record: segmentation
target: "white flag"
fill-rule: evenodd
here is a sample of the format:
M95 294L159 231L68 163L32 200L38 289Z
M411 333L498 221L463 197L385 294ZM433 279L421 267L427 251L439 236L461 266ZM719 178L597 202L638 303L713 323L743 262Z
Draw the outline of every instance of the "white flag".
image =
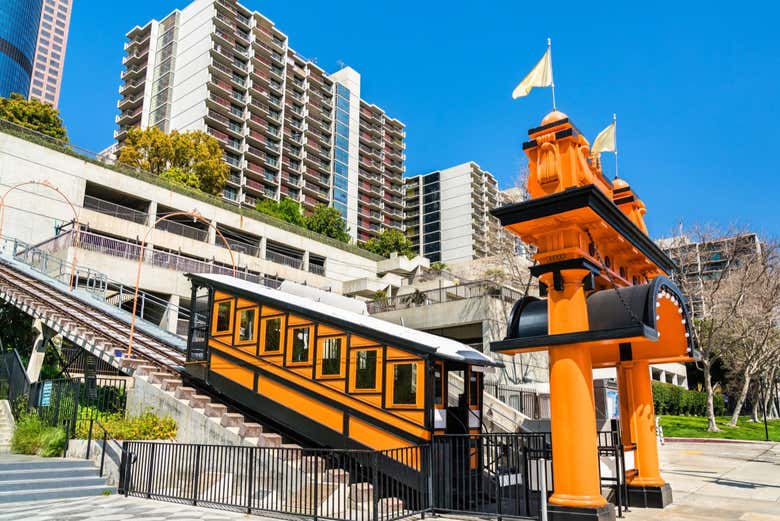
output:
M548 48L540 60L523 80L517 85L512 94L513 100L528 95L532 88L537 87L550 87L553 83L553 78L551 62L551 53L549 45Z
M600 132L594 141L591 151L595 153L608 152L616 152L616 123L614 122Z

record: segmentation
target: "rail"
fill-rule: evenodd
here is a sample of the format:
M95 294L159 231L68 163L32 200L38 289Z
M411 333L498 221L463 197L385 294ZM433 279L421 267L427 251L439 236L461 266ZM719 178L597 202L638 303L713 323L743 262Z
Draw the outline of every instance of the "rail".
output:
M398 310L475 298L490 297L499 299L512 304L524 296L518 291L491 281L475 281L470 283L449 286L423 291L417 291L409 294L373 300L367 303L369 313L378 313Z

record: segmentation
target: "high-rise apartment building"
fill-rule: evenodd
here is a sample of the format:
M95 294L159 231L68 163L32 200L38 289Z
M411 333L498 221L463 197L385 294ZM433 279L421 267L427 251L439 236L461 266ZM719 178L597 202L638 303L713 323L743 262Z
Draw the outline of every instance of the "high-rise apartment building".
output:
M12 93L18 93L26 96L29 90L33 67L37 34L41 13L42 0L3 0L0 4L0 97L8 97Z
M434 262L456 262L499 254L503 245L509 244L498 221L488 212L500 204L499 193L496 179L489 173L484 171L473 161L437 171L405 178L405 226L407 235L414 245L415 250Z
M330 74L292 49L286 36L270 20L232 0L196 0L184 8L128 32L126 50L115 136L120 147L130 128L156 126L165 131L205 130L221 142L231 173L222 197L235 204L254 206L259 199L288 197L300 202L307 211L319 204L332 205L344 215L354 240L365 241L387 228L403 229L404 125L360 98L361 76L349 66Z
M37 31L37 36L31 81L29 89L29 97L51 105L57 107L59 98L72 5L72 0L43 0L40 16L40 21Z

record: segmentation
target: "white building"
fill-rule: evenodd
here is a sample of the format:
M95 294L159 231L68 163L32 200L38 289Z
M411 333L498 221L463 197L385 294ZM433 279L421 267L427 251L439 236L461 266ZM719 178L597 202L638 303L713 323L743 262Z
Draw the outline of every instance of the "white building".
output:
M115 137L121 146L131 128L157 126L165 132L199 130L207 132L220 141L232 173L222 195L231 204L254 207L258 199L289 197L310 210L319 204L334 206L343 214L353 239L364 242L387 228L403 229L404 124L386 115L384 110L361 99L361 75L349 67L331 74L290 47L288 37L259 12L250 10L233 0L195 0L184 8L130 30L127 39Z
M498 221L489 212L500 205L499 193L496 179L473 162L468 162L445 169L404 179L406 197L405 220L406 233L419 253L434 262L454 263L498 254L506 236Z

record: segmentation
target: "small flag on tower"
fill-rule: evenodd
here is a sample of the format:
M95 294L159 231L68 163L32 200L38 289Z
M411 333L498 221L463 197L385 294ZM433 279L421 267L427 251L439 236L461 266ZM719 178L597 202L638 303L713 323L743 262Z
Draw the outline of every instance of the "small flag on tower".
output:
M613 122L598 134L593 143L591 151L595 153L610 152L616 152L616 123L615 116L613 116Z
M517 85L512 94L512 99L527 96L534 87L550 87L554 88L551 53L551 42L548 37L548 47L543 56L523 80Z

